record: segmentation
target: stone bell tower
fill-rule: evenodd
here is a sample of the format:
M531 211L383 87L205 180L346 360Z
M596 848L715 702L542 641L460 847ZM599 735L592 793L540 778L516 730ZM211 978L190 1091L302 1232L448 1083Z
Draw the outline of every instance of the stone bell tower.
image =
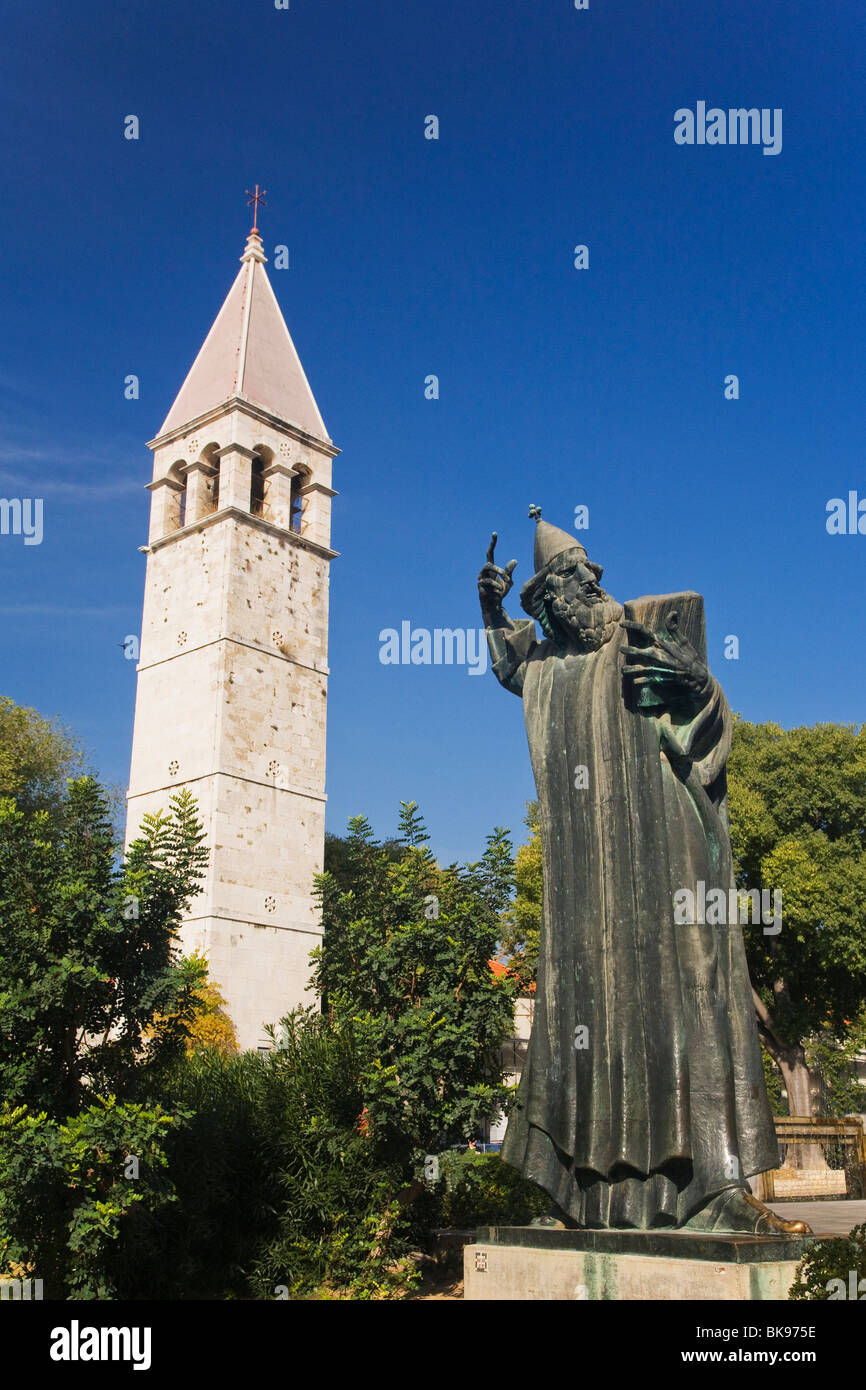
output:
M171 792L186 786L198 801L210 855L206 881L182 928L183 948L203 952L228 1004L242 1049L265 1045L264 1027L304 1000L309 952L321 940L311 882L323 865L328 612L332 459L338 454L328 435L266 273L262 242L254 225L236 279L157 437L150 444L154 459L145 590L128 806L127 839L134 838L144 813L167 807Z

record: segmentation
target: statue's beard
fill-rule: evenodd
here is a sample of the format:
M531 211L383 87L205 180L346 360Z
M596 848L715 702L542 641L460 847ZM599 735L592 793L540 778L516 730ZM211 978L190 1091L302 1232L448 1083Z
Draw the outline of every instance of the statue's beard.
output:
M597 650L609 641L618 629L623 610L621 604L602 591L598 601L588 602L578 597L568 598L561 595L549 594L545 596L541 624L547 635L560 643L585 652Z

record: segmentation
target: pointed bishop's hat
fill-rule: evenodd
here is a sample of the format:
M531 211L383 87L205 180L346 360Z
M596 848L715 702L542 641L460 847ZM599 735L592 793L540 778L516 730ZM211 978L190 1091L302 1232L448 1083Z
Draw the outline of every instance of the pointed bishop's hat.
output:
M589 560L585 549L573 535L542 520L540 507L532 505L528 515L536 521L534 552L535 575L523 585L520 596L521 605L528 614L540 622L547 636L551 636L550 624L544 610L544 597L547 568L556 557L568 551L578 551L580 556L600 579L602 571L601 567L593 565Z
M542 519L540 507L531 506L528 515L536 520L536 527L534 547L534 562L536 575L542 571L559 555L567 551L578 550L583 559L587 559L587 552L574 536L563 530L550 524Z

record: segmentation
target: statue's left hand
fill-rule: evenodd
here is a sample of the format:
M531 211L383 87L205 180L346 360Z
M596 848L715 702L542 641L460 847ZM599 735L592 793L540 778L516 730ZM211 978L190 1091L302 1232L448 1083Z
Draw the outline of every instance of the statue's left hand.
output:
M708 700L713 684L713 678L689 641L679 630L677 613L673 610L665 619L667 634L655 633L639 622L623 618L622 625L628 630L631 644L623 648L627 661L622 673L638 694L648 686L665 702L686 699L693 699L700 705Z

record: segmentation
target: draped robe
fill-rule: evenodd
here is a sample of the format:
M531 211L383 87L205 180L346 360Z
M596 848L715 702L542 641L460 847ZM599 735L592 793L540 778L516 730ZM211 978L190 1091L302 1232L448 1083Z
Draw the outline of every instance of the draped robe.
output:
M740 925L674 925L674 892L682 888L731 889L733 881L724 768L731 738L731 715L718 683L697 715L676 718L659 707L639 709L623 690L624 628L597 651L566 653L549 641L537 642L534 623L530 620L487 631L495 675L506 688L521 696L539 803L544 873L544 901L533 1027L515 1109L509 1121L501 1156L542 1188L579 1226L644 1228L682 1225L718 1193L778 1164L778 1150L766 1090ZM701 596L690 594L637 600L625 611L645 622L668 606L691 611L692 642L702 656L703 613ZM574 1046L579 1026L588 1029L587 1047Z

